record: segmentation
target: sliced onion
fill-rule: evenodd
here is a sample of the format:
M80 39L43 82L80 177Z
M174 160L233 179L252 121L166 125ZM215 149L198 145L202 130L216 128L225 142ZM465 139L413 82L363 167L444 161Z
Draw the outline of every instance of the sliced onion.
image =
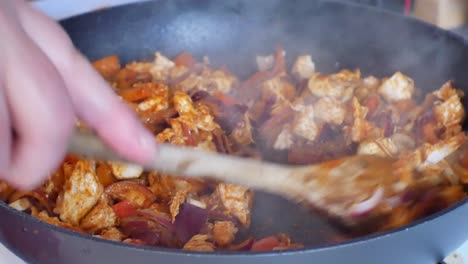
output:
M351 217L352 216L361 216L369 212L377 206L382 200L384 196L384 189L380 186L373 194L370 198L366 200L352 206L350 210Z
M208 210L192 205L192 204L185 203L180 206L179 213L176 218L174 223L176 230L175 230L177 238L184 244L192 237L197 234L199 234L206 222L208 217Z
M137 215L141 216L158 223L162 225L172 231L174 231L175 227L172 223L170 218L167 214L155 212L154 210L148 209L137 210Z
M122 181L116 182L108 186L105 190L106 194L107 194L114 199L121 200L127 200L134 206L138 208L145 208L150 206L156 199L156 197L154 193L144 185L131 181Z

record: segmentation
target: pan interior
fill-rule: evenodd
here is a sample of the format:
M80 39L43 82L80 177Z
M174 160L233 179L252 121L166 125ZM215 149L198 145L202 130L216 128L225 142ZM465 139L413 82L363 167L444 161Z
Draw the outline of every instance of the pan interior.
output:
M151 58L156 50L171 57L182 51L188 51L200 58L206 55L214 65L226 66L236 74L244 78L255 70L255 56L271 54L279 43L286 49L288 62L300 54L311 54L318 71L327 73L345 69L360 69L363 75L388 76L399 70L415 80L417 86L428 91L437 89L448 80L454 80L456 87L468 92L468 75L464 66L468 60L468 49L463 41L448 33L418 22L391 14L357 6L325 1L234 0L230 1L202 0L195 1L179 0L175 1L156 1L131 5L97 12L61 21L63 25L80 51L92 60L116 54L125 62ZM308 247L323 245L330 237L341 233L324 219L282 199L265 193L257 193L250 234L261 237L283 232L291 235L293 240L304 243ZM468 107L465 99L464 106Z

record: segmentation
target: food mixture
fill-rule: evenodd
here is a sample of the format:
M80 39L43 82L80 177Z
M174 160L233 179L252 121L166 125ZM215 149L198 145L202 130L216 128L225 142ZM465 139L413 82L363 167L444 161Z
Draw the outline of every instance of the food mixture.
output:
M171 59L157 52L153 61L133 62L122 66L117 56L110 56L94 62L94 67L112 86L116 94L134 110L145 125L154 133L156 141L197 148L201 150L292 164L311 164L357 154L368 154L399 158L401 167L414 166L423 172L425 185L412 185L417 180L401 172L401 181L391 188L407 191L403 200L384 197L369 199L361 206L364 212L376 207L385 208L393 213L382 220L375 232L404 225L450 206L465 197L464 184L468 184L468 151L464 151L465 134L462 129L465 112L461 100L463 93L448 82L435 92L423 93L411 78L400 72L382 79L371 76L362 76L359 70L344 70L331 74L323 74L318 71L310 55L298 56L290 69L286 67L284 50L279 47L273 55L256 57L258 71L245 80L241 80L227 69L213 67L207 58L198 61L186 51ZM23 193L0 182L0 198L14 208L26 212L47 223L105 239L140 245L167 247L198 251L265 251L298 248L304 246L280 232L267 237L240 237L240 233L250 227L255 192L244 187L210 180L188 179L144 170L138 166L89 160L69 154L57 170L43 186L33 191ZM79 123L81 129L86 129L86 124Z

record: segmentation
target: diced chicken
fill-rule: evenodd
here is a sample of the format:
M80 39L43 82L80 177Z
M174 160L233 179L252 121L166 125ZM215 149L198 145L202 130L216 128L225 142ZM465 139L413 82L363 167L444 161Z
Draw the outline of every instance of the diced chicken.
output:
M192 114L196 111L193 105L193 102L189 95L185 93L176 91L173 98L174 106L178 113L182 115L185 114Z
M293 136L291 132L291 128L287 125L286 125L282 128L281 132L278 135L274 143L273 148L278 150L282 150L289 149L293 144Z
M76 164L74 169L70 177L66 182L64 186L64 191L59 196L55 210L55 213L59 214L61 220L72 224L73 225L78 225L80 221L96 204L99 200L103 192L103 187L100 183L95 171L95 162L86 160L79 160Z
M315 70L315 65L310 55L302 55L304 56L299 56L296 60L292 68L292 74L297 78L301 80L306 79L308 79L314 74Z
M118 242L122 241L125 237L117 228L114 227L103 231L100 236L101 238L114 241L118 241Z
M308 88L312 94L318 97L328 97L338 99L336 100L346 101L351 98L351 96L355 88L358 87L361 81L360 78L360 71L352 72L344 70L338 73L330 75L323 75L316 73L309 79L308 84Z
M155 58L149 70L154 79L158 80L162 80L166 79L170 76L170 72L171 70L175 65L175 63L168 58L162 55L158 52L155 54Z
M238 229L233 222L229 221L217 221L214 223L213 230L213 239L216 244L221 246L225 246L233 242L235 238L235 236L238 231Z
M274 57L273 55L270 55L266 56L256 56L256 61L259 71L264 71L268 70L272 68L274 64Z
M441 141L433 145L427 144L423 145L420 149L422 151L423 157L425 157L424 161L421 165L421 167L428 166L432 164L436 164L443 160L458 149L459 149L465 140L466 139L464 134L460 134L447 140Z
M202 77L196 74L192 73L186 78L177 84L178 88L179 86L181 90L185 92L188 92L200 86L201 82L203 81Z
M186 66L182 65L176 65L171 69L170 74L172 80L181 78L182 77L189 72L189 70Z
M220 198L223 205L227 212L231 215L237 218L244 227L248 227L250 225L251 217L251 210L253 203L253 193L247 188L240 186L229 184L224 184L222 183L217 185L216 189L216 193Z
M35 215L35 217L36 217L40 220L50 224L56 226L62 227L73 231L80 232L81 234L82 230L81 229L77 227L72 225L65 222L60 221L57 217L51 217L46 211L42 211Z
M404 100L411 99L415 89L414 86L414 81L400 72L396 72L393 76L383 82L379 89L379 93L389 102L394 102Z
M209 240L209 236L207 235L199 234L194 236L184 245L183 250L196 251L201 251L205 252L214 251L215 247L212 243L207 240Z
M361 155L375 155L385 157L392 157L397 154L399 150L392 140L391 138L380 138L376 140L363 141L365 142L360 143L359 147L358 148L357 153Z
M353 142L360 142L365 140L383 137L384 131L382 129L375 127L369 122L365 118L368 111L367 107L361 106L359 102L355 96L352 100L353 115L354 121L350 131L351 131L351 138Z
M247 113L246 115L245 113L243 120L236 125L231 134L231 138L237 143L241 145L247 145L254 142L254 140L252 134L252 128L250 120Z
M171 201L174 194L178 192L184 191L189 192L191 186L186 180L180 179L175 177L154 172L148 174L149 189L156 195L157 199L167 202Z
M170 128L165 129L156 136L156 140L161 143L166 142L177 145L181 145L184 146L187 139L183 133L182 124L179 120L175 119L171 119L167 122L170 124Z
M142 102L138 104L138 110L143 112L151 110L152 111L159 111L168 109L169 105L169 89L167 85L165 85L150 83L152 86L152 96ZM139 84L142 85L144 84Z
M358 98L360 101L367 97L369 94L373 93L377 90L380 85L380 80L373 76L365 77L362 81L362 85L357 88L354 93L354 96Z
M197 114L196 118L196 122L195 126L199 129L203 130L204 131L212 131L219 127L219 125L215 122L214 117L211 113L209 107L203 104L201 104L196 106L196 110Z
M19 211L25 211L31 208L32 205L28 198L21 198L9 204L9 206Z
M289 104L290 99L295 96L295 89L290 83L283 81L279 76L272 79L268 80L263 83L263 87L264 97L267 98L273 96L276 98L275 103L272 108L276 109L280 108L286 104Z
M187 196L187 192L184 190L180 190L182 191L177 191L175 195L173 196L171 200L169 210L170 208L170 213L172 218L172 222L174 222L177 215L178 215L180 206L185 202Z
M211 88L214 92L228 93L232 90L231 89L236 81L236 79L232 76L225 73L222 71L218 70L213 72L206 78L204 78L205 84L204 82L204 86L208 88L208 92Z
M120 180L131 179L136 179L140 177L143 172L143 167L137 165L122 163L112 162L114 163L110 163L114 177Z
M432 93L439 99L443 101L445 101L449 99L454 95L458 95L459 97L463 97L464 95L463 91L455 89L453 86L453 82L449 81L450 82L445 83L440 89Z
M462 105L460 97L456 94L454 94L444 102L440 104L436 104L433 108L434 115L438 123L445 127L449 127L455 125L460 124L464 117L465 117L465 113L463 105Z
M377 89L380 83L380 80L373 76L369 76L363 79L363 86L371 90Z
M342 124L345 117L346 112L344 106L339 102L332 98L321 98L314 106L314 114L316 118L330 124L338 125Z
M101 230L110 228L114 227L117 223L117 217L114 212L113 209L109 206L108 201L104 196L98 203L81 221L80 225L83 229L89 231L87 232L95 233Z
M302 110L297 113L293 125L293 132L297 135L306 139L310 141L314 141L317 137L319 133L319 128L314 121L314 108L311 104L303 107Z

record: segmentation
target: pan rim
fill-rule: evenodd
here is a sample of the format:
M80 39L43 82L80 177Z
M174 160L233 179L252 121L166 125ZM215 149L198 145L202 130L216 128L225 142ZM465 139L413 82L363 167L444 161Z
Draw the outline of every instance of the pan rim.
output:
M440 211L404 226L380 232L358 237L339 243L332 243L314 247L306 247L298 249L291 249L279 251L254 252L252 251L219 251L209 252L189 251L180 249L142 245L136 245L104 239L87 234L82 234L62 227L56 226L40 220L27 213L14 209L4 202L0 202L0 210L5 210L17 217L22 218L29 222L41 225L45 228L67 235L93 241L97 243L101 243L124 248L129 248L133 250L139 250L147 252L162 253L170 255L180 255L204 257L213 257L217 256L230 257L248 257L261 256L266 257L270 256L287 255L302 253L302 254L313 253L347 247L379 240L391 235L415 228L436 220L440 217L452 212L465 205L468 205L468 196L453 205ZM7 243L5 246L8 247Z
M306 247L299 249L292 249L280 251L259 252L241 251L223 251L207 252L187 251L180 249L139 245L135 245L108 240L87 234L83 234L50 224L36 218L29 214L14 209L4 202L0 202L0 210L5 210L10 213L25 220L63 234L113 246L153 253L162 253L170 255L180 255L200 257L217 257L221 256L226 257L266 257L282 255L303 254L313 253L347 247L363 243L372 242L403 231L416 228L417 227L433 221L468 204L468 196L449 207L413 222L407 225L389 230L362 236L338 243L332 243L314 247ZM361 4L344 2L339 0L317 0L316 2L320 4L336 4L353 8L362 9L367 9L372 12L392 16L397 19L403 19L415 25L431 29L436 33L442 34L446 37L451 39L468 48L468 40L457 34L451 31L440 28L411 16L407 16L378 8ZM137 2L125 4L113 7L108 7L88 12L58 20L59 23L64 23L71 20L98 13L104 13L112 10L125 8L130 6L143 5L147 4L151 2L166 1L164 0L142 0ZM9 244L4 245L9 248ZM11 251L17 252L16 249Z

